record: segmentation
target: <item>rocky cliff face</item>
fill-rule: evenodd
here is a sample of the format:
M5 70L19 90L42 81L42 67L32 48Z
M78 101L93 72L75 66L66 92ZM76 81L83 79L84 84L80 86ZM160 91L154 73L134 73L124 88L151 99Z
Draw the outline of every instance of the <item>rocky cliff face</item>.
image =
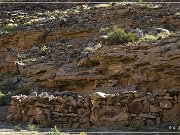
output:
M21 63L17 62L18 72L22 75L23 79L39 87L39 86L65 90L69 90L85 92L93 90L107 89L117 91L129 88L139 90L149 90L179 88L179 35L178 33L162 41L158 40L154 42L143 42L139 44L128 44L115 46L97 45L100 40L99 36L106 33L112 29L113 25L122 24L118 26L126 27L127 25L135 28L139 27L145 31L151 28L153 28L152 25L168 27L171 30L178 30L180 25L179 26L178 16L176 16L177 8L172 5L171 10L167 12L166 5L159 8L154 8L146 6L141 6L137 5L133 6L126 6L119 5L103 8L98 8L94 7L90 10L73 15L71 14L63 19L38 21L28 30L24 27L25 31L17 31L21 29L21 25L14 30L14 33L6 35L1 35L1 54L4 54L5 58L2 62L1 73L16 69L14 62L17 58L17 53L25 52L26 60ZM45 45L50 48L51 53L43 57L40 54L41 48ZM146 20L142 20L145 16ZM139 25L142 23L146 25ZM142 19L137 19L142 17Z
M3 28L0 37L0 73L2 82L6 82L3 77L10 71L15 71L17 77L14 79L17 85L31 85L35 92L46 91L50 94L55 95L61 91L68 91L79 92L82 96L68 97L60 96L50 97L45 95L45 98L41 96L27 96L13 97L9 111L8 119L17 120L22 120L25 122L33 122L46 125L53 123L59 123L60 127L68 127L79 128L94 126L102 126L106 127L109 123L113 124L114 122L118 125L129 126L137 123L141 125L150 125L159 124L179 119L179 115L175 112L179 106L180 72L179 73L180 53L180 35L179 30L180 26L179 15L179 5L170 4L154 5L131 5L114 4L110 5L96 5L86 6L80 5L77 7L73 7L73 11L70 10L62 12L58 10L50 12L41 13L25 11L14 11L11 15L9 10L1 13L2 17L1 22ZM134 29L138 28L142 29L144 33L148 33L160 27L166 29L174 33L165 39L159 38L153 41L133 42L115 45L111 45L103 43L100 35L105 35L113 30L114 26L118 26L124 28L130 27ZM111 95L108 97L95 98L89 94L96 92L117 93L127 92L128 91L138 91L138 95L131 92L126 95ZM18 25L13 24L13 20L18 23ZM10 25L14 28L9 29Z
M60 67L55 66L59 61L59 58L54 61L46 63L36 63L38 64L31 63L27 64L21 63L17 63L19 72L25 76L32 79L32 83L38 86L54 88L59 88L62 90L67 90L83 92L100 91L104 91L115 92L128 90L149 91L157 91L162 89L166 89L171 90L180 88L179 71L179 61L180 63L179 54L180 54L179 49L180 44L178 39L179 39L180 34L175 35L163 40L153 43L147 42L147 43L119 45L117 46L103 46L99 49L93 53L77 61L73 61L73 62L69 64L67 63Z

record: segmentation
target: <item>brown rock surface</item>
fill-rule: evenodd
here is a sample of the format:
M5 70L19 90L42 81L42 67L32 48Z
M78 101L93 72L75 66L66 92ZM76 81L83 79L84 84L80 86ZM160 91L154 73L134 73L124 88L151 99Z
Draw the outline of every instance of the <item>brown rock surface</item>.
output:
M108 127L109 123L112 127L116 127L120 126L119 127L124 125L128 125L130 121L130 115L115 107L109 106L104 106L103 108L99 108L100 110L95 111L95 109L92 113L90 117L91 123L96 126L103 126Z
M150 105L150 112L157 112L155 113L159 112L162 112L164 110L162 108L158 106Z
M160 107L163 108L172 108L172 103L168 100L164 100L160 102Z
M133 119L130 125L130 127L138 128L146 125L145 124L145 123L143 119L139 117L138 117L134 119Z
M138 114L142 112L143 108L143 106L141 102L132 102L134 103L129 103L128 106L128 110L129 112Z
M173 122L179 119L180 119L180 104L178 104L173 108L171 109L166 111L164 116L162 120L164 122L169 122L167 121Z
M146 119L146 125L152 127L156 124L155 123L153 120L148 119L147 121Z
M142 112L148 113L150 110L150 105L149 101L144 101L143 104L143 111Z
M145 29L156 25L150 21L145 21L152 17L158 27L162 27L166 24L178 29L180 25L177 16L171 18L170 14L175 14L178 8L172 4L171 6L163 5L159 8L151 9L153 8L147 6L131 5L127 7L124 5L118 4L120 5L110 6L103 8L92 7L92 9L85 11L73 15L69 14L63 19L57 19L52 20L47 17L48 19L38 21L33 25L29 27L20 27L22 24L10 34L2 34L0 37L0 51L5 56L8 48L15 47L20 53L24 53L27 55L27 59L32 59L36 58L36 61L28 63L23 60L23 65L18 65L18 72L20 69L20 74L25 75L21 72L28 70L28 75L23 76L22 80L26 83L33 84L37 86L61 89L64 90L68 90L86 92L92 92L92 90L103 91L103 90L122 91L129 89L136 89L138 85L138 90L151 89L169 89L175 87L179 87L178 71L179 55L179 34L174 35L161 41L149 42L143 42L139 44L128 44L113 46L106 46L102 45L97 47L101 33L111 31L114 25L121 24L121 27L131 27ZM14 57L15 58L8 61L10 62L3 62L3 66L1 68L1 72L4 73L15 68L14 61L18 58ZM40 48L45 45L51 49L51 53L41 58L38 51L34 53L35 48ZM117 84L113 84L108 82L110 79L117 82ZM15 20L24 22L23 18L19 20L10 15ZM144 20L139 18L143 16L149 16ZM160 17L161 12L164 12L164 18ZM109 24L107 31L103 31ZM51 68L49 67L49 63L53 63ZM97 84L97 82L105 82L103 83ZM31 14L35 15L35 11ZM166 14L168 9L169 14ZM166 21L170 19L172 21ZM142 22L145 25L141 25ZM20 29L26 29L23 31Z

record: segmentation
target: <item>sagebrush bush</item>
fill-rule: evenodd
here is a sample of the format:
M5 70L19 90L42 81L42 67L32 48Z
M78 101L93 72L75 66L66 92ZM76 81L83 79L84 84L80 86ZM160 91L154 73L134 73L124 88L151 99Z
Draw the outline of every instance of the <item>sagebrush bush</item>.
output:
M23 85L22 85L18 87L18 91L16 92L17 96L18 94L29 95L31 92L31 88L32 90L31 86Z
M4 90L9 91L13 91L17 90L17 84L13 83L13 82L9 80L7 81L3 84Z
M144 41L153 41L158 39L158 37L156 35L152 34L146 34L138 40L141 42Z
M16 131L21 131L22 129L20 126L20 124L16 125L14 127L15 132Z
M125 29L119 28L116 29L116 30L108 34L108 38L106 40L108 45L115 45L131 42L138 40L137 39L135 35L131 33L127 33L123 30Z
M11 97L15 95L16 94L9 93L7 94L1 94L0 97L0 106L4 106L9 105L10 101L11 101Z
M40 48L40 55L43 56L44 56L50 53L50 49L48 47L44 46Z
M5 95L0 91L0 97Z
M17 57L18 55L18 60L22 62L24 60L25 60L26 57L25 54L18 54Z
M5 60L5 56L1 55L3 56L0 55L0 63L4 61Z
M161 32L157 34L152 33L150 34L146 34L139 39L139 42L146 41L154 41L159 39L163 39L166 38L172 34L173 33L167 32Z
M12 91L10 92L9 90L9 93L5 92L3 94L0 90L0 106L4 106L9 105L10 101L11 101L11 97L17 95L23 94L24 95L29 95L31 92L31 88L32 90L31 86L26 86L22 85L18 87L16 87L16 90L15 88L13 92L11 89L8 89ZM6 89L2 89L2 91L6 91ZM10 88L12 87L7 87Z
M27 130L30 131L38 131L39 130L39 126L32 124L28 124L27 126Z
M52 129L51 127L51 131L50 135L58 135L59 133L59 131L57 127L55 125Z

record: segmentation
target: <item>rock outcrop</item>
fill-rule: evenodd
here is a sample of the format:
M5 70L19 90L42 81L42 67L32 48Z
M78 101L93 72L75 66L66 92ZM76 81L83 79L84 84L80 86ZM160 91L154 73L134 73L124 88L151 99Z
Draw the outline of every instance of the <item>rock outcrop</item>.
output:
M37 4L25 6L21 4L17 4L13 9L12 5L7 4L0 4L2 10L1 23L5 30L7 29L9 33L3 33L3 28L0 37L0 52L2 56L8 57L8 48L16 48L19 54L25 53L28 49L34 46L41 47L41 44L50 44L54 41L56 45L53 45L54 49L62 52L64 50L58 49L60 44L77 45L81 52L92 42L94 43L91 47L97 44L98 37L103 34L107 34L116 25L122 27L130 26L134 28L140 28L146 31L155 27L162 27L167 29L171 31L175 31L180 28L179 17L177 14L179 10L179 4L165 5L159 5L158 4L159 8L155 8L150 6L134 5L110 5L107 7L102 8L98 8L94 5L89 5L90 10L86 10L80 3L78 8L76 9L80 12L77 14L70 13L65 15L60 12L62 10L64 10L61 5L52 5L47 7L47 4L42 7L42 4ZM14 58L14 59L4 60L0 72L2 74L6 73L15 69L14 60L17 59L17 53L14 55L9 55ZM48 15L44 14L38 14L35 9L32 11L36 6L40 12L41 7L44 10L60 8L58 13L51 11ZM18 23L18 26L14 28L5 28L10 24L14 23ZM21 8L30 9L26 10L19 11L17 7ZM10 5L9 9L6 9L8 5ZM85 39L87 42L83 43ZM50 16L54 16L51 19ZM31 15L29 13L31 10Z
M180 44L178 39L180 38L180 33L175 34L161 41L151 42L143 42L139 44L125 44L121 45L113 46L102 45L102 47L87 56L84 57L79 60L73 59L79 55L77 54L72 58L72 62L68 63L65 59L61 61L55 58L55 60L46 62L49 57L47 56L36 62L23 63L17 63L18 69L21 75L22 75L29 80L31 79L31 83L39 87L58 88L62 90L67 90L80 92L84 92L105 91L110 93L129 90L133 90L151 92L155 96L157 92L176 89L178 91L180 87L179 73L180 53ZM167 109L173 105L166 103L167 101L162 101L161 107L162 106ZM71 59L71 53L65 55L69 55L69 59ZM150 100L153 95L149 95ZM59 63L64 63L64 65L57 64ZM142 105L137 105L141 108ZM166 108L166 104L169 105ZM168 100L168 94L167 97Z

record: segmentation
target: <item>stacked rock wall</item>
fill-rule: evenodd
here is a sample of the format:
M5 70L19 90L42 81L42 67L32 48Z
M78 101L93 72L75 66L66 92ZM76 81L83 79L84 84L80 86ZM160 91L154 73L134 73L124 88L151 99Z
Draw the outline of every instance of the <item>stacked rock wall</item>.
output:
M90 114L90 105L91 107L90 97L87 95L78 95L73 93L69 93L67 92L55 97L51 95L51 96L47 95L47 93L42 93L38 96L18 96L12 97L11 105L9 109L9 111L10 115L8 115L8 119L16 121L22 121L26 123L28 122L36 124L45 126L52 125L57 125L58 127L65 128L81 128L90 127L90 122L89 118Z
M128 92L112 94L106 94L101 92L97 92L91 95L82 95L77 93L67 92L59 93L59 95L49 95L44 92L39 95L31 96L24 96L26 95L16 96L12 97L9 109L8 120L28 123L28 122L44 126L51 126L55 125L61 128L67 129L70 128L77 129L81 128L82 129L98 127L105 127L118 128L124 126L129 126L133 127L142 126L150 126L159 125L168 122L172 122L174 125L180 121L180 96L179 91L168 91L164 90L164 91L155 92L155 93L136 92L132 91Z

